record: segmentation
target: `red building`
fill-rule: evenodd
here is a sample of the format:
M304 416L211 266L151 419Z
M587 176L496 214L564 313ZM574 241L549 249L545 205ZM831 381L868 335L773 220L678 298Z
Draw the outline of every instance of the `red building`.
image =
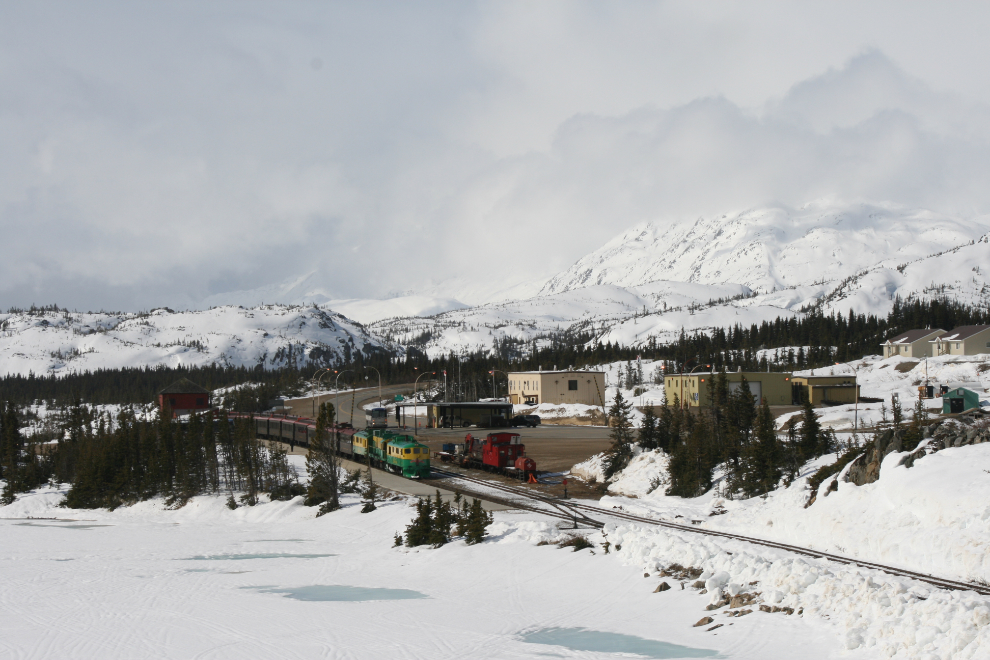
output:
M210 409L210 392L186 379L180 379L159 392L158 401L161 410L170 409L173 416Z

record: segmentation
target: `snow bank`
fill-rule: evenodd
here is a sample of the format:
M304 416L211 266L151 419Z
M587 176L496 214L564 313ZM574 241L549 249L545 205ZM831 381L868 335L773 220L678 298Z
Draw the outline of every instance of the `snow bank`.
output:
M948 592L930 588L923 584L890 576L878 571L853 568L733 541L716 539L666 529L608 525L603 531L611 543L622 548L618 554L626 564L640 566L647 571L657 571L672 564L703 569L702 579L723 574L717 585L709 579L705 587L718 589L709 600L718 601L723 589L757 592L765 604L790 609L806 617L822 617L830 620L841 630L847 650L865 649L883 657L928 659L939 658L962 660L987 657L990 652L990 598L970 592Z
M613 477L607 489L608 493L630 497L641 497L653 492L664 493L669 483L669 456L661 450L644 451L637 446L633 446L634 455L628 466ZM599 453L572 467L571 474L586 481L602 482L604 478L604 453Z

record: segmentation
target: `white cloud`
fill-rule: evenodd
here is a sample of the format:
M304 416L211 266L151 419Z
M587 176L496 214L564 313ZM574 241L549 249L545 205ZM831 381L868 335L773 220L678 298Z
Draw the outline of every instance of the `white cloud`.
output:
M76 307L149 307L160 304L193 305L210 295L275 285L315 271L314 288L338 297L378 295L456 279L452 294L478 297L521 282L539 282L637 221L696 216L771 202L798 204L820 197L896 202L967 214L987 212L988 120L987 44L975 26L983 6L944 9L917 5L716 5L692 3L504 3L412 5L211 2L203 3L63 5L7 4L0 8L0 221L4 245L0 268L0 306L55 302Z

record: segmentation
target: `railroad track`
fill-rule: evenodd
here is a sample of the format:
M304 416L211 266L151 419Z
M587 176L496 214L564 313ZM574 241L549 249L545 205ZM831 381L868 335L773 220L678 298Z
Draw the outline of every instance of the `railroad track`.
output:
M901 568L773 541L724 531L707 529L637 515L614 509L610 510L578 502L562 500L537 493L531 489L511 486L483 479L467 474L440 469L433 467L432 472L444 477L456 479L514 496L512 499L498 498L500 503L601 529L606 524L601 518L614 518L622 521L666 528L688 533L725 538L781 550L808 557L824 559L842 564L878 570L893 575L912 579L944 589L971 591L984 595L990 595L990 585L958 581ZM493 499L488 493L483 495L488 499ZM531 502L538 502L541 506L536 506Z

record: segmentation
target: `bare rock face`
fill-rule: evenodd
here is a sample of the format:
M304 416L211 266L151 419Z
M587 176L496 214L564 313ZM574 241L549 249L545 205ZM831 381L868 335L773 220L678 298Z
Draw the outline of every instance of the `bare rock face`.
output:
M706 616L699 620L693 627L699 627L711 624L714 620L711 616Z
M658 593L666 591L671 589L671 586L665 581L660 583L653 593Z
M902 431L894 431L889 429L881 434L874 442L872 446L860 457L853 461L848 472L848 481L860 486L877 481L879 477L880 467L884 457L893 452L902 450Z

